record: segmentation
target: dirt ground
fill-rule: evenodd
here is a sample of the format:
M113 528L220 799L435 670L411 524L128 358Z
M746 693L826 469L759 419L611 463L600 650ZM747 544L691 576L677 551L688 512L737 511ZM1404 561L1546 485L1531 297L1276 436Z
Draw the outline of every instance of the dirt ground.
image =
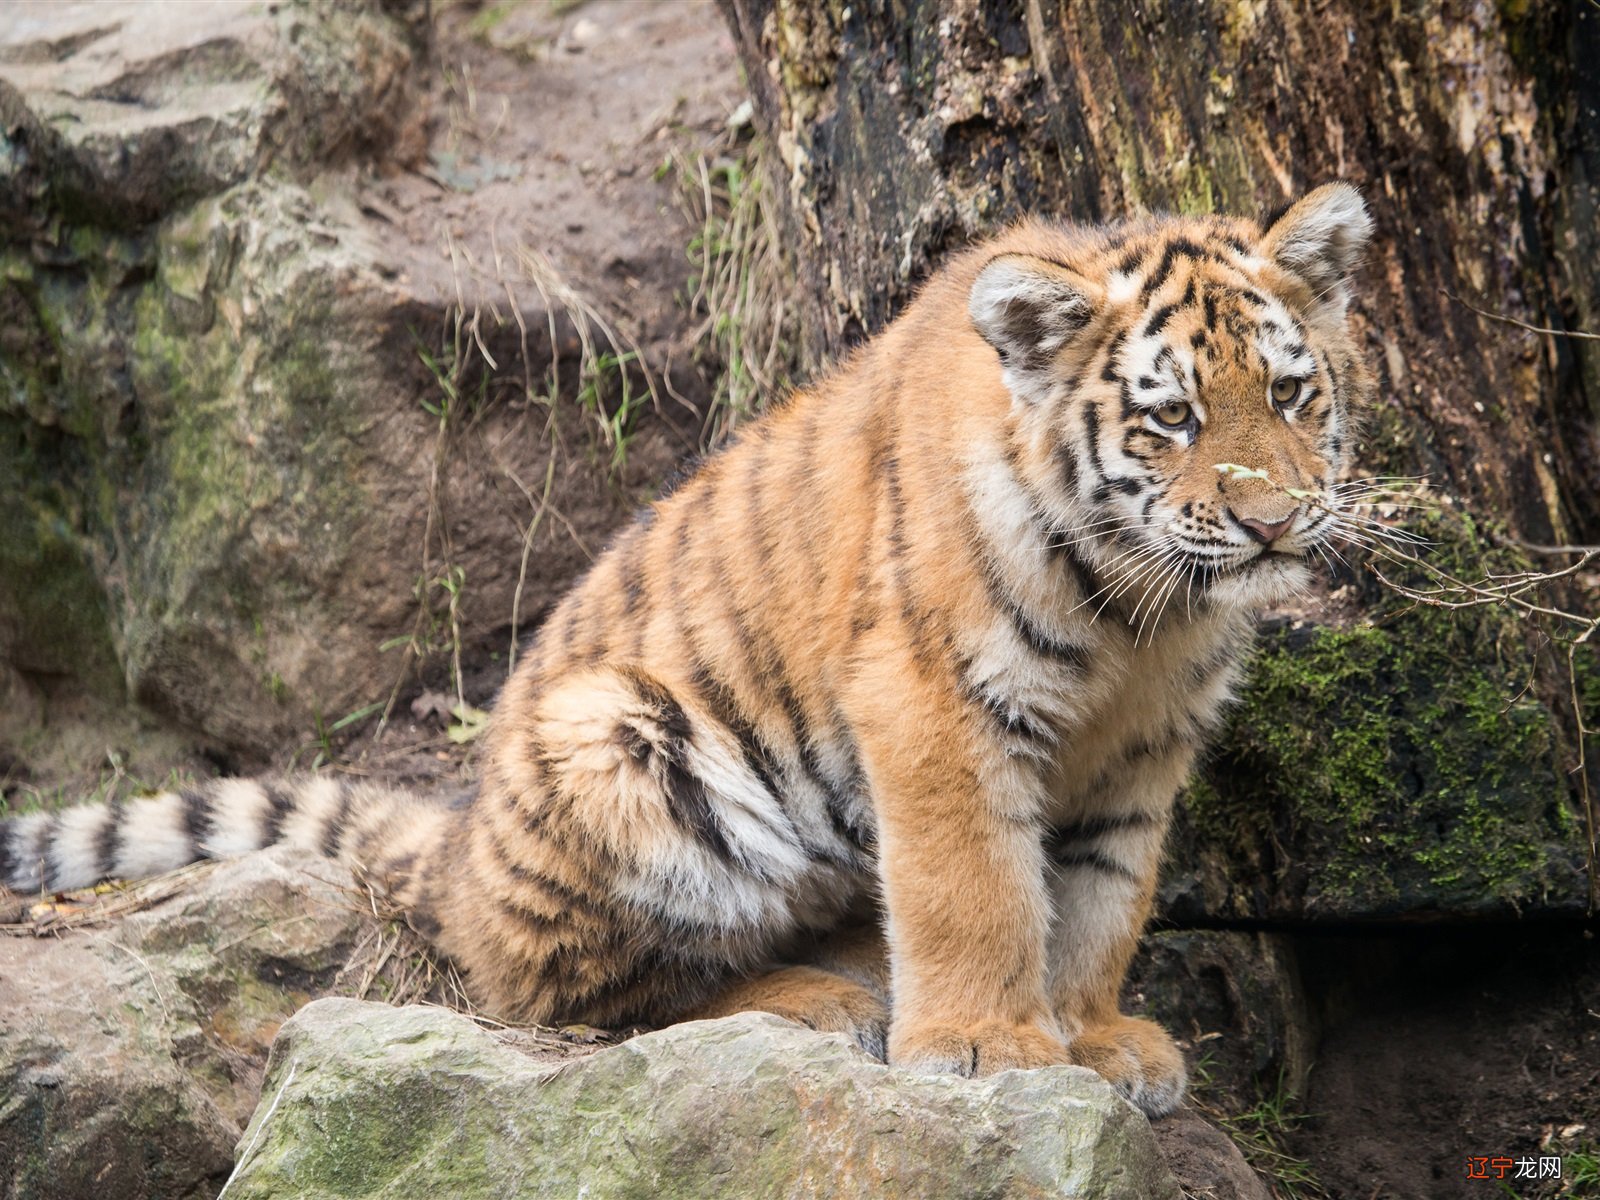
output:
M1322 1036L1303 1109L1309 1116L1288 1144L1293 1152L1310 1160L1329 1195L1354 1200L1481 1200L1488 1197L1600 1196L1600 1178L1575 1178L1600 1145L1600 943L1591 929L1498 925L1469 930L1421 930L1399 937L1304 937L1298 942L1309 995L1321 998ZM1566 1170L1562 1183L1468 1178L1468 1158L1534 1157L1564 1155Z
M730 35L710 0L603 0L558 4L506 2L441 6L437 21L435 110L426 162L367 182L357 201L383 237L394 239L415 291L441 305L481 310L505 332L512 306L529 303L530 275L574 295L638 354L660 390L657 402L681 459L697 451L713 365L696 358L696 326L686 308L693 265L687 252L697 230L684 210L680 164L726 153L747 113ZM449 703L436 678L406 687L388 726L369 719L332 740L338 769L442 786L471 781L473 747L445 737ZM488 705L504 679L505 659L480 656L462 661L464 690L472 703ZM643 469L657 480L673 467L655 460ZM541 258L541 265L512 261L525 248Z
M685 332L681 301L690 269L686 251L692 232L677 203L671 156L712 152L744 99L730 35L710 0L675 0L669 3L610 0L549 4L511 2L441 6L437 24L438 91L427 164L373 183L360 198L367 212L413 246L417 272L447 300L456 294L463 264L492 276L495 259L519 243L536 249L605 315L645 346L673 344Z

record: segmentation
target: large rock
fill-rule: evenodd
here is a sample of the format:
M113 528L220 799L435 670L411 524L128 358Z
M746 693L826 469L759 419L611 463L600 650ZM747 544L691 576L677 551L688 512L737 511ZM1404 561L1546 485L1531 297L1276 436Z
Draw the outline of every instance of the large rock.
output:
M142 910L119 917L95 908L98 924L51 938L0 937L0 1193L10 1200L168 1200L216 1196L241 1150L246 1164L228 1195L504 1195L574 1195L579 1174L609 1195L1060 1195L1158 1197L1173 1195L1162 1154L1187 1188L1212 1187L1218 1197L1256 1198L1258 1190L1237 1149L1193 1113L1151 1126L1087 1071L1064 1069L970 1081L912 1076L869 1061L844 1043L762 1015L680 1026L597 1052L614 1038L599 1031L491 1033L443 1009L318 1000L286 1026L292 1014L318 996L414 997L438 975L398 924L373 918L370 901L340 868L280 848L150 882ZM1164 1013L1193 982L1173 960L1174 943L1145 976ZM269 1046L276 1046L272 1078L262 1090ZM115 892L100 902L125 910L129 897ZM1215 956L1200 955L1191 974L1205 975Z
M1179 924L1267 921L1278 925L1526 917L1581 917L1590 909L1586 826L1576 782L1564 652L1553 657L1515 614L1496 607L1450 610L1418 606L1373 585L1366 599L1366 617L1341 625L1279 620L1266 630L1239 701L1182 805L1163 891L1163 916ZM1467 522L1439 517L1424 526L1434 541L1422 554L1460 579L1530 569L1526 558L1491 543ZM1598 674L1587 652L1576 659L1577 689L1592 713ZM1424 587L1430 582L1413 569L1380 563L1385 574Z
M579 345L561 305L512 269L491 280L454 264L435 236L420 248L372 213L359 173L425 149L427 6L373 1L354 5L12 4L0 11L0 479L0 753L25 760L47 700L69 678L100 694L123 694L247 761L260 761L388 694L411 660L394 643L471 662L504 648L512 618L535 619L682 450L649 411L639 413L624 472L611 472L590 443L596 420L568 407L580 373L569 366L554 416L535 393L546 365ZM500 308L463 334L451 315L493 302ZM589 405L614 402L595 379ZM538 536L525 549L522 534L538 516Z
M68 4L23 0L0 10L0 111L9 153L0 175L0 214L39 227L57 213L73 223L133 229L275 166L301 172L388 151L403 139L419 150L425 109L415 102L429 29L425 2L368 0L336 7L310 3L146 5L133 0Z
M398 1009L329 998L310 1004L283 1027L230 1197L561 1197L583 1195L655 1197L948 1196L1175 1199L1181 1192L1163 1164L1148 1122L1093 1074L1077 1067L1006 1073L983 1081L922 1077L883 1067L837 1036L823 1037L762 1013L678 1026L638 1038L559 1069L526 1058L513 1043L456 1014L419 1007Z
M287 852L275 851L196 869L177 895L101 930L48 940L0 937L0 1194L15 1200L178 1200L214 1196L231 1168L234 1145L256 1102L266 1050L282 1023L315 992L328 989L357 954L361 937L375 928L355 894L328 864L313 872Z

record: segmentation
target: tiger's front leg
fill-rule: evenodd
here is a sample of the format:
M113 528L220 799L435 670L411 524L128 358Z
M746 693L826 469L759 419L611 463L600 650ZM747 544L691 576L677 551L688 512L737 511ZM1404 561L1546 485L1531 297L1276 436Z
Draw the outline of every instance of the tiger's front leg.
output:
M1114 777L1097 805L1077 820L1050 831L1045 838L1048 880L1056 915L1051 938L1051 997L1061 1025L1072 1031L1071 1061L1095 1070L1150 1116L1172 1112L1182 1100L1187 1078L1183 1054L1166 1031L1154 1022L1121 1014L1119 994L1153 903L1174 796L1190 767L1193 751L1185 747L1152 753L1147 748L1126 762L1120 777Z
M883 689L888 698L857 727L878 814L879 860L885 900L893 999L888 1061L912 1069L974 1076L1069 1062L1067 1046L1047 991L1045 947L1050 914L1036 813L1039 784L952 699L942 711L937 689Z

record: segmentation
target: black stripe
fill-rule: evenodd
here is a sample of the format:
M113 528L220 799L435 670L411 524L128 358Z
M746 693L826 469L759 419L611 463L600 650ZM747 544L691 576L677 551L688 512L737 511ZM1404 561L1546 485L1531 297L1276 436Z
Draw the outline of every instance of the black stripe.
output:
M1039 536L1050 554L1067 568L1081 592L1080 599L1086 598L1101 590L1101 582L1093 567L1078 549L1080 537L1066 533L1058 535L1052 532L1052 525L1043 505L1028 483L1013 471L1014 477L1028 499L1031 519ZM1058 458L1063 457L1072 464L1071 452L1062 446L1058 451ZM1075 464L1067 474L1075 480L1076 470Z
M854 855L847 857L832 855L834 860L850 867L859 867L858 855L875 853L876 837L874 830L862 828L850 814L850 801L865 792L865 781L856 744L850 732L848 723L835 701L832 707L829 729L834 744L841 747L846 764L843 782L838 784L824 771L813 753L808 755L810 776L823 794L825 809L835 836L853 849Z
M1121 403L1121 414L1124 421L1141 419L1146 410L1134 401L1134 387L1123 379L1119 388ZM1148 382L1149 389L1160 388L1161 382L1150 377L1141 377L1137 384L1143 390Z
M1144 331L1144 336L1149 337L1159 334L1171 317L1179 308L1179 303L1169 303L1155 310L1146 325ZM1193 286L1191 280L1190 289Z
M668 690L654 679L640 672L629 672L629 681L640 697L652 711L652 717L661 727L671 741L686 742L692 731L687 715Z
M1007 597L996 595L991 598L1006 613L1018 635L1034 654L1060 662L1080 671L1087 665L1089 655L1086 649L1073 643L1055 639L1035 625L1016 603Z
M1023 706L1008 703L982 688L968 683L964 689L968 701L983 709L1003 734L1020 738L1041 748L1053 745L1057 739L1054 731L1044 722L1028 712Z
M843 792L824 780L822 784L826 811L834 834L853 848L858 854L870 855L874 852L876 839L869 831L863 831L851 817L846 808L847 798ZM852 861L847 865L856 865Z
M784 798L776 782L771 752L752 725L737 713L735 696L727 685L712 676L706 666L697 664L690 672L690 683L714 720L723 725L735 738L746 766L756 777L762 786L781 806Z
M183 789L179 794L183 809L182 816L185 830L190 842L192 852L198 857L202 854L202 844L212 830L212 815L210 811L210 797L207 790Z
M283 824L294 808L292 795L278 782L271 782L261 785L269 803L269 809L262 824L261 837L261 847L273 846L279 838Z
M1238 657L1238 651L1232 646L1220 647L1190 663L1188 668L1191 685L1197 690L1207 683L1219 672L1234 665Z
M1132 881L1137 881L1137 875L1129 868L1098 851L1090 849L1073 849L1050 854L1055 865L1062 868L1085 866Z
M1155 820L1150 814L1136 810L1117 814L1089 818L1052 829L1047 833L1046 840L1047 851L1053 858L1062 853L1072 843L1092 840L1111 832L1131 828L1148 826Z
M1056 546L1057 552L1073 576L1080 593L1080 602L1085 602L1106 592L1111 585L1103 582L1093 564L1087 559L1076 545ZM1120 597L1105 595L1104 599L1113 615L1121 612Z
M488 842L498 865L511 877L548 895L558 917L541 919L552 924L563 914L580 913L602 924L614 922L616 913L596 895L569 887L516 861L500 836L492 831ZM519 904L518 911L532 911Z
M517 922L534 930L539 934L550 935L559 932L570 931L570 923L565 914L558 909L554 914L547 914L529 907L513 896L506 895L497 897L501 911L514 918Z
M733 626L735 638L758 687L764 687L780 706L790 730L803 776L825 792L809 741L808 724L798 700L786 682L783 666L774 648L758 641L733 598L735 591L730 585L726 560L719 554L713 561L722 593L729 598L726 616ZM714 677L706 666L698 665L691 671L691 683L701 695L714 717L733 733L752 770L778 803L796 843L809 854L837 859L837 855L825 850L819 851L803 841L783 805L786 798L776 782L774 757L770 748L736 712L736 701L730 688ZM700 654L693 631L685 622L686 611L674 608L675 624L691 657ZM653 688L658 702L672 702L662 689Z
M122 823L124 819L124 800L115 798L106 805L105 818L97 835L95 848L98 876L103 879L114 877L116 860L122 845Z
M338 807L323 832L320 845L321 852L324 857L336 860L344 837L346 825L350 816L351 800L350 789L342 783L337 783L340 793Z
M891 567L903 627L918 665L930 671L937 671L940 665L939 647L934 643L937 627L934 618L919 603L912 586L912 576L904 560L906 547L904 534L905 502L900 483L898 458L892 454L885 457L881 477L890 515L888 563Z
M1117 357L1126 340L1126 330L1116 334L1107 347L1105 363L1101 371L1101 378L1103 382L1114 383L1121 383L1121 377L1117 368Z
M620 559L619 572L621 576L623 604L619 619L630 622L637 610L644 593L644 582L642 572L642 565L639 561L632 538L626 548L617 550Z
M1091 470L1096 479L1102 479L1105 473L1099 447L1100 425L1100 415L1096 405L1092 401L1084 406L1084 417L1086 432L1085 442Z
M1065 443L1061 443L1056 448L1054 455L1063 488L1068 496L1077 498L1079 466L1073 449ZM1030 492L1030 498L1033 502L1036 515L1042 515L1036 498L1032 497Z
M12 875L15 865L15 860L10 847L13 825L13 821L0 819L0 887L11 887L13 881Z
M1149 297L1162 286L1171 273L1178 257L1185 257L1197 260L1215 260L1216 256L1201 246L1185 238L1176 238L1167 245L1155 272L1145 282L1141 292L1142 296Z
M687 767L687 749L692 731L687 715L665 689L640 677L637 682L648 692L649 703L657 710L656 717L666 735L663 744L654 748L662 766L664 792L669 813L682 829L726 862L733 863L734 855L712 805L704 781Z
M1128 496L1134 496L1142 494L1145 489L1145 483L1132 477L1122 476L1106 476L1106 483L1117 491Z
M802 837L788 811L786 794L777 781L778 768L771 750L752 725L737 713L731 690L710 675L703 666L696 666L691 674L691 683L707 706L713 719L719 722L734 736L745 764L776 803L788 837L812 858L822 857L837 858L828 848L815 846Z
M785 708L793 723L800 765L805 777L823 796L824 807L834 834L858 853L870 853L874 844L870 833L864 833L849 816L847 807L850 797L860 790L860 767L851 748L850 782L842 787L834 783L823 770L814 746L809 723L792 692L785 686L783 690ZM858 865L855 859L838 860L849 866Z

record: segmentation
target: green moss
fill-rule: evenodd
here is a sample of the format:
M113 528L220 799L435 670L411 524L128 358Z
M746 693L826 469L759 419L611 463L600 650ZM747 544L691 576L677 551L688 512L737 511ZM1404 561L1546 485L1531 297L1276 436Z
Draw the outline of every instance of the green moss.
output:
M1447 610L1417 607L1385 593L1370 607L1371 621L1351 628L1305 627L1269 630L1236 710L1206 769L1187 797L1188 817L1209 847L1201 860L1236 863L1241 846L1270 871L1273 887L1264 895L1229 884L1231 915L1381 916L1434 911L1502 911L1576 902L1581 894L1581 847L1562 760L1562 721L1528 684L1534 648L1521 625L1498 609ZM1517 567L1512 557L1486 546L1469 520L1435 521L1433 561L1463 578Z

